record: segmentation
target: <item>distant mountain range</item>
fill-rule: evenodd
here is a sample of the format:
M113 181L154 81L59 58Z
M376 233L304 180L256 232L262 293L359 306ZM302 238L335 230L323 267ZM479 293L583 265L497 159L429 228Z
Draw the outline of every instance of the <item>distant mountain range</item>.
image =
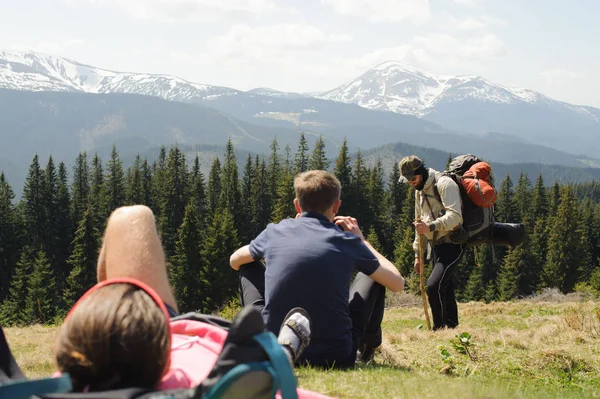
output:
M253 120L260 124L268 122L279 125L330 128L327 120L319 119L318 114L333 101L340 103L355 104L367 109L391 112L404 115L403 121L394 120L394 128L414 133L455 131L459 133L480 134L495 132L519 137L533 144L540 144L576 154L595 156L600 144L600 108L577 106L554 100L540 93L527 89L503 86L478 76L440 76L396 62L386 62L339 87L322 93L286 93L267 88L260 88L245 92L229 88L189 82L173 76L118 72L90 66L60 57L32 52L0 52L0 88L31 91L77 91L91 93L125 93L155 96L171 101L203 103L245 120ZM353 125L390 127L388 122L375 124L362 113L353 119ZM328 101L315 103L315 98Z
M106 152L113 143L128 154L177 143L188 146L222 146L230 136L241 150L260 153L266 152L273 137L277 137L282 149L288 144L294 152L301 132L305 132L311 141L323 134L331 156L336 154L343 139L347 138L352 150L372 148L398 142L437 149L444 153L474 153L497 163L532 163L573 167L600 167L600 160L595 158L600 147L600 110L561 103L530 90L503 87L478 77L441 77L394 62L382 64L339 88L323 93L287 93L265 88L244 91L189 82L173 76L118 72L89 66L64 58L32 52L23 53L0 52L0 138L5 145L0 146L0 169L21 171L17 175L22 176L34 153L49 154L68 162L81 150Z

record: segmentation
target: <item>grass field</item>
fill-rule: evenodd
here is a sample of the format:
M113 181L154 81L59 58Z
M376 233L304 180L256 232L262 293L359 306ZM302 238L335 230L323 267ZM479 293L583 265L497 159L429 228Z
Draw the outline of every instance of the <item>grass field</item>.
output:
M349 371L332 371L304 368L296 370L300 386L339 398L586 398L600 397L600 303L579 298L551 294L537 298L506 303L468 303L459 305L460 327L456 330L429 332L424 326L423 312L418 298L403 295L390 298L390 305L384 320L384 343L376 355L374 364L360 365ZM57 327L32 326L25 328L9 328L5 330L15 357L29 377L49 375L53 371L52 350ZM456 335L465 332L472 336L460 345Z

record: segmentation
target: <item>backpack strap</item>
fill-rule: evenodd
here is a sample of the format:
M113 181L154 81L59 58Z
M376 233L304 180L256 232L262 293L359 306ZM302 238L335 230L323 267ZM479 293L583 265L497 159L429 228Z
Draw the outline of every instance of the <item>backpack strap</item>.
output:
M5 381L11 381L16 380L25 379L25 376L17 364L8 345L3 329L2 329L0 325L0 386Z
M267 354L277 374L281 391L282 398L287 399L298 399L296 387L296 379L289 361L288 358L283 349L278 343L274 334L268 331L255 335L254 340L257 341Z
M70 377L68 374L64 374L57 378L47 378L35 380L20 380L0 383L0 398L25 399L35 395L40 395L60 393L66 393L72 391L72 382Z

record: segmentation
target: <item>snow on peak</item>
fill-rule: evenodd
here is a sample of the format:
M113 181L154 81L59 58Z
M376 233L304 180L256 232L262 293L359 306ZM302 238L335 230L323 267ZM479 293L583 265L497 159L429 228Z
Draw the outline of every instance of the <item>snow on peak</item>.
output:
M434 74L409 65L394 61L386 61L367 71L358 77L349 81L334 89L323 93L312 93L315 97L323 99L356 104L368 108L422 116L428 113L439 103L445 101L459 101L469 98L487 102L508 104L518 102L532 103L540 101L554 101L536 92L528 89L508 87L495 83L478 76L455 76Z
M167 75L128 73L118 72L89 66L64 58L36 52L16 52L0 51L0 88L5 88L29 91L79 91L91 93L129 93L155 96L174 101L187 101L209 97L215 98L221 95L230 95L238 91L232 89L189 82L183 79Z

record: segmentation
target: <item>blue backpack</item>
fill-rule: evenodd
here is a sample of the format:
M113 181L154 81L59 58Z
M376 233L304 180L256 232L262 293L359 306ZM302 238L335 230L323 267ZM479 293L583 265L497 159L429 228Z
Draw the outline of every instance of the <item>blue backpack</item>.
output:
M33 380L26 379L10 351L3 332L0 327L0 399L218 399L222 398L235 399L262 399L273 398L279 390L283 399L297 399L297 382L286 354L273 333L265 331L263 319L259 311L250 306L242 309L232 322L212 316L191 313L180 316L173 319L191 319L211 323L228 330L228 335L221 352L212 370L202 384L194 388L163 391L154 391L137 387L101 392L73 393L70 376L66 374L58 378L49 378Z

